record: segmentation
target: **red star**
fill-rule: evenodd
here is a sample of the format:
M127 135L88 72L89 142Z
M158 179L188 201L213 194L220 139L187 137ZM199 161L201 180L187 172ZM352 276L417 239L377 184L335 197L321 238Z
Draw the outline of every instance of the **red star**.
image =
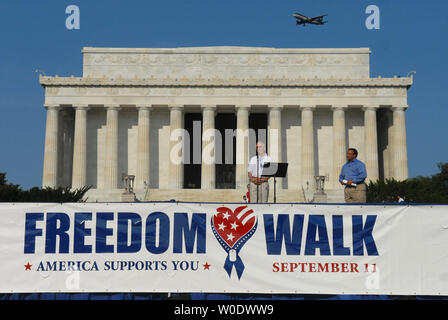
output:
M29 264L29 261L25 266L24 264L25 268L25 272L27 270L31 270L32 265Z
M208 262L205 262L207 263L203 265L205 271L206 270L210 270L210 266L212 265L208 264Z

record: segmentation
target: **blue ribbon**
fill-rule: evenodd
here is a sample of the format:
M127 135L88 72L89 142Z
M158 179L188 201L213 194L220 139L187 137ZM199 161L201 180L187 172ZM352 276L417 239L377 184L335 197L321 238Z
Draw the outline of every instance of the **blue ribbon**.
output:
M235 267L239 280L242 275L245 268L244 264L242 260L239 255L239 252L243 246L250 238L255 232L257 228L258 220L249 232L240 239L231 247L223 240L215 228L213 222L213 216L211 225L213 232L216 238L228 255L225 261L224 268L231 278L231 272L233 267ZM231 250L235 250L236 257L235 261L231 261L230 254Z
M232 268L235 267L239 280L240 279L245 268L244 264L242 261L242 260L238 254L240 250L236 251L236 260L232 262L230 259L230 249L228 252L228 255L225 261L224 268L227 272L230 278L231 274Z

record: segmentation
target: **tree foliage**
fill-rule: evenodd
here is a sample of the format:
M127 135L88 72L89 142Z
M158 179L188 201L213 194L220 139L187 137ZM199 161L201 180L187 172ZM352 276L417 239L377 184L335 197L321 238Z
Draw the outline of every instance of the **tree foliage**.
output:
M6 177L6 173L0 173L0 202L85 202L83 198L85 194L91 187L87 186L77 189L72 190L71 188L67 187L49 188L51 187L42 188L34 187L28 190L24 190L18 185L7 183Z
M379 180L375 182L370 182L367 186L367 202L374 203L388 203L397 202L397 196L402 197L406 202L413 203L433 203L435 204L448 203L448 163L438 163L439 173L429 177L424 177L420 176L402 181L397 181L393 179Z
M3 185L5 185L7 181L6 178L6 173L0 173L0 186Z

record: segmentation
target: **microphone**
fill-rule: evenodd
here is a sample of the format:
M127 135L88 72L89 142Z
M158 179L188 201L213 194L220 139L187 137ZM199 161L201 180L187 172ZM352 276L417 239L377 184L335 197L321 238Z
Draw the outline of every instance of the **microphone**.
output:
M257 148L258 150L257 146L256 149L257 165L257 175L256 179L257 183L256 185L257 189L257 203L259 203L259 156Z

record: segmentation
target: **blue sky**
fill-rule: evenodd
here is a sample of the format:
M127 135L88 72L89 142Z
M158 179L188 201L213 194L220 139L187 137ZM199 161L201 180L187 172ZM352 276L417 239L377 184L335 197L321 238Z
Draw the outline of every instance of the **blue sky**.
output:
M44 90L39 84L35 69L43 70L47 75L82 76L82 46L111 47L170 47L193 46L261 46L287 48L367 47L371 49L371 76L393 77L394 75L405 76L412 70L416 70L413 87L408 91L407 132L410 177L437 173L436 162L448 162L448 90L446 86L447 60L448 1L364 0L337 0L268 1L164 0L155 1L149 0L84 0L80 1L50 0L1 0L0 8L0 172L7 172L8 180L27 188L41 185L43 161L45 127ZM297 11L309 15L328 14L329 23L324 26L296 26L291 14ZM65 28L66 7L71 4L79 6L81 13L81 30L69 30ZM380 30L367 30L365 9L372 3L380 8Z

